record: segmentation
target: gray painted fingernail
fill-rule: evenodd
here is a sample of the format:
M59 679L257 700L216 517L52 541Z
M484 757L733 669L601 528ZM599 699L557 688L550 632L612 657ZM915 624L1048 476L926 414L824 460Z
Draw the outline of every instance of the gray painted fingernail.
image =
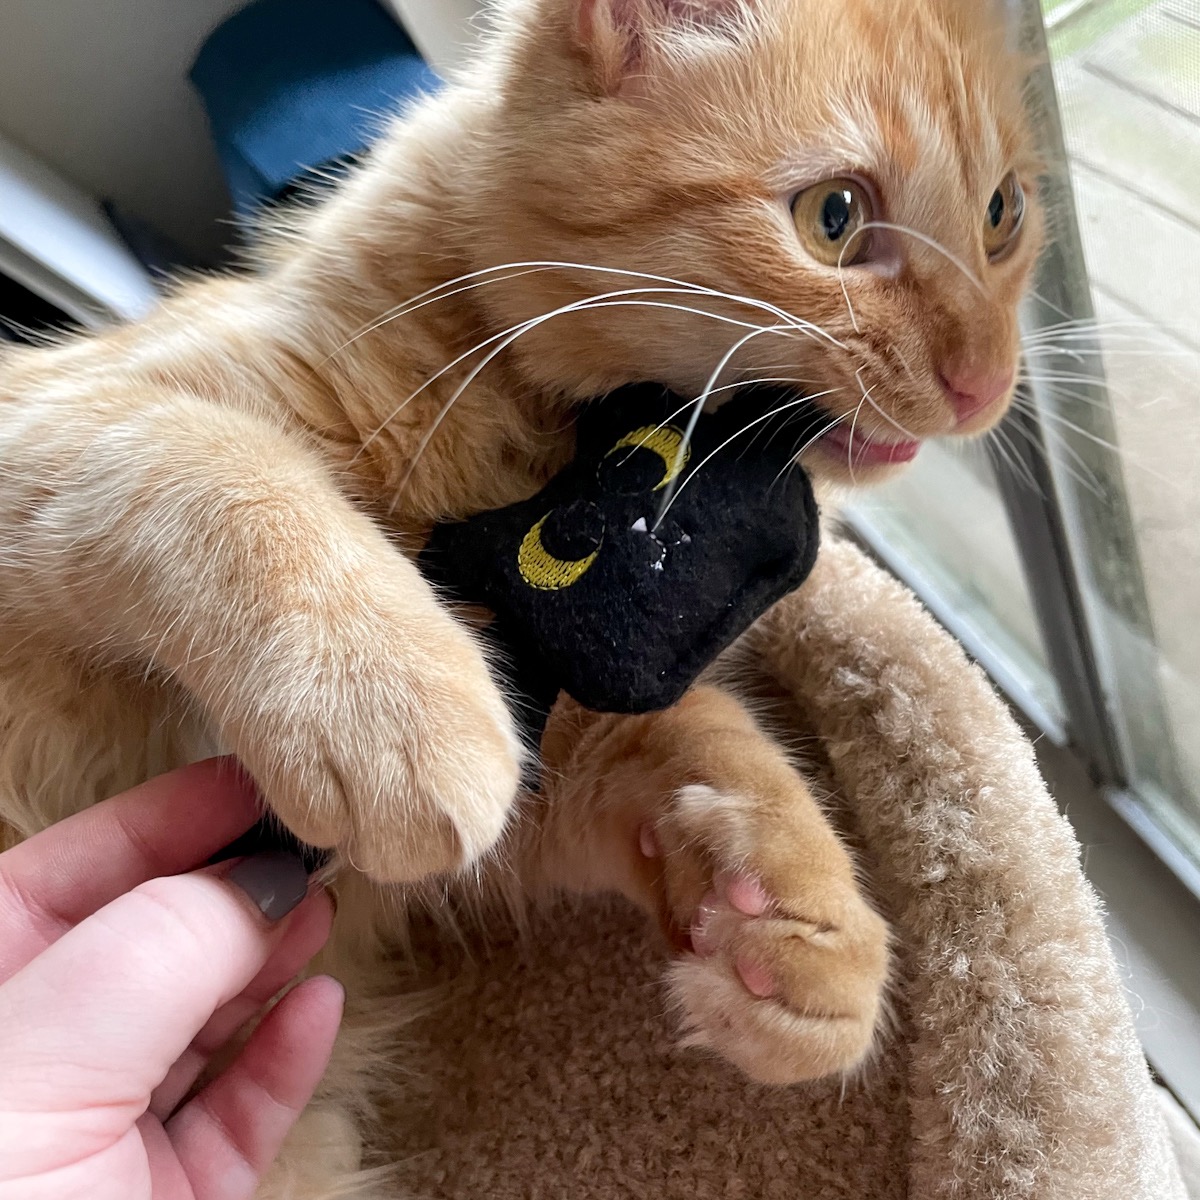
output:
M226 878L240 888L262 912L269 921L279 921L299 905L307 893L308 877L302 861L295 855L281 851L268 851L245 859L231 870Z

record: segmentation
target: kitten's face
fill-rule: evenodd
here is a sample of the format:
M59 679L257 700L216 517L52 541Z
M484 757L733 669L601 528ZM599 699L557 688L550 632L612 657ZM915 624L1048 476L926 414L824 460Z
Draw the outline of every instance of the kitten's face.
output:
M631 380L651 379L696 395L729 355L718 384L765 377L798 381L838 422L803 455L810 470L862 482L912 458L929 436L978 434L998 422L1009 402L1018 354L1017 307L1041 244L1043 222L1034 189L1037 164L1021 103L1022 67L1007 55L990 21L988 0L753 0L742 9L734 0L529 0L517 13L521 36L509 42L499 149L480 169L480 201L491 217L479 248L481 266L517 260L559 260L661 276L688 286L566 267L540 271L481 291L505 325L603 293L652 288L553 318L522 336L515 346L532 377L582 397Z

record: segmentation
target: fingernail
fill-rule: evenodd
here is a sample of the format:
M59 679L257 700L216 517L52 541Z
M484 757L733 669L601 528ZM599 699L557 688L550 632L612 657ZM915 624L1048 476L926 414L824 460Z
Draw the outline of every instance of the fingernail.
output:
M245 859L231 870L226 877L247 895L269 921L277 922L297 907L306 896L308 885L308 876L303 863L296 855L281 851L268 851Z

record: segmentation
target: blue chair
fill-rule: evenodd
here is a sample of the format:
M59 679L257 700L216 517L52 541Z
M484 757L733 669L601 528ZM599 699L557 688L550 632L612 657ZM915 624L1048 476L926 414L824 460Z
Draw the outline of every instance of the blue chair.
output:
M367 148L380 129L381 117L405 101L439 87L440 82L395 20L372 0L257 0L224 22L206 41L192 67L191 78L202 97L238 219L244 224L265 204L279 202L305 182L336 173Z

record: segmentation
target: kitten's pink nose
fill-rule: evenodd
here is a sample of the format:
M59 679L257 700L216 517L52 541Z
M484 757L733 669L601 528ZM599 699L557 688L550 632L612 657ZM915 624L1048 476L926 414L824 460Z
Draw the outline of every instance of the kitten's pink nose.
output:
M980 412L994 405L1005 396L1012 384L1014 372L1011 366L998 370L988 367L955 367L943 368L941 375L941 382L956 415L958 424L962 424Z

